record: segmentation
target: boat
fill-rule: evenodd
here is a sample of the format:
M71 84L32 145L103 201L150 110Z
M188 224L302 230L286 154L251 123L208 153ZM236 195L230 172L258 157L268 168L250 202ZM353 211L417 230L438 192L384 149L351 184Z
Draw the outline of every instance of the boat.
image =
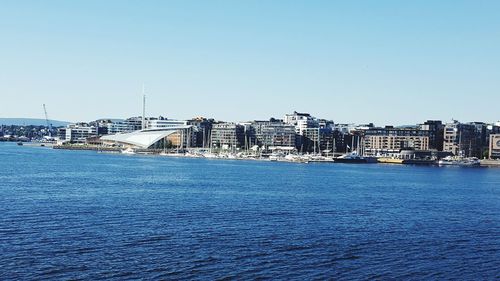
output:
M367 163L371 162L369 159L359 155L356 151L353 151L353 152L342 155L336 158L334 158L334 162L337 163Z
M480 165L480 161L478 158L474 157L453 156L452 156L448 156L438 161L438 165L441 166L478 166Z
M382 157L380 157L377 159L378 163L391 164L403 164L405 160L396 158Z
M129 148L122 150L121 151L122 154L127 154L131 155L136 154L134 150L135 149L133 149L129 147Z
M280 152L273 152L273 153L269 155L269 160L272 161L279 161L284 159L285 156L286 155Z
M212 159L219 158L217 154L209 152L208 153L204 153L202 154L204 158L208 158Z
M23 146L23 143L21 142L17 142L17 145L22 146Z
M302 155L289 154L282 158L282 162L283 161L298 163L309 163L310 159L309 158Z

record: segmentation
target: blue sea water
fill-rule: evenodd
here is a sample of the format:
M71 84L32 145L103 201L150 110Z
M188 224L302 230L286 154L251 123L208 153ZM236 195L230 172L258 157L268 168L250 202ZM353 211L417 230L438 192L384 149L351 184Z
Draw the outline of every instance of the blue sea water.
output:
M206 279L341 280L377 279L446 280L498 280L500 276L500 168L446 168L392 165L301 164L224 160L190 159L116 155L82 151L67 151L0 143L0 280L82 279L87 280L169 279Z

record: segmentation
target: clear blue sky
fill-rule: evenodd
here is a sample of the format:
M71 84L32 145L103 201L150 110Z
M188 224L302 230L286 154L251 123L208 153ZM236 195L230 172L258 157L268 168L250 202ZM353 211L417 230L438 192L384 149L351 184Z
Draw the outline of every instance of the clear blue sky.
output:
M149 114L181 119L201 115L218 119L239 121L277 117L294 110L309 112L316 116L340 122L374 122L379 125L390 124L413 124L429 119L472 121L497 121L500 117L500 1L434 1L292 1L265 0L245 1L109 1L39 1L3 0L0 5L0 117L43 117L42 103L46 103L51 118L72 121L139 115L141 111L141 84L146 83Z

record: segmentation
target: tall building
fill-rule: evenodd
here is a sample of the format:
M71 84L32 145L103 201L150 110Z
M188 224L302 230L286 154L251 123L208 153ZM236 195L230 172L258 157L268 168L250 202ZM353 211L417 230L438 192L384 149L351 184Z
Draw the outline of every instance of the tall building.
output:
M481 157L481 150L480 141L477 137L476 126L473 124L465 124L454 120L454 121L445 125L444 134L443 151L453 153L454 155L458 155L470 157L474 156L477 157Z

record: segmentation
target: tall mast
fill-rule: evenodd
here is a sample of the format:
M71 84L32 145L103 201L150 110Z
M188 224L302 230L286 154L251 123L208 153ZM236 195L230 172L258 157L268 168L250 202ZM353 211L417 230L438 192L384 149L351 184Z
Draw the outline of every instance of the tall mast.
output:
M142 120L142 129L143 131L146 127L145 118L146 100L145 89L145 85L143 83L142 87L143 103Z

